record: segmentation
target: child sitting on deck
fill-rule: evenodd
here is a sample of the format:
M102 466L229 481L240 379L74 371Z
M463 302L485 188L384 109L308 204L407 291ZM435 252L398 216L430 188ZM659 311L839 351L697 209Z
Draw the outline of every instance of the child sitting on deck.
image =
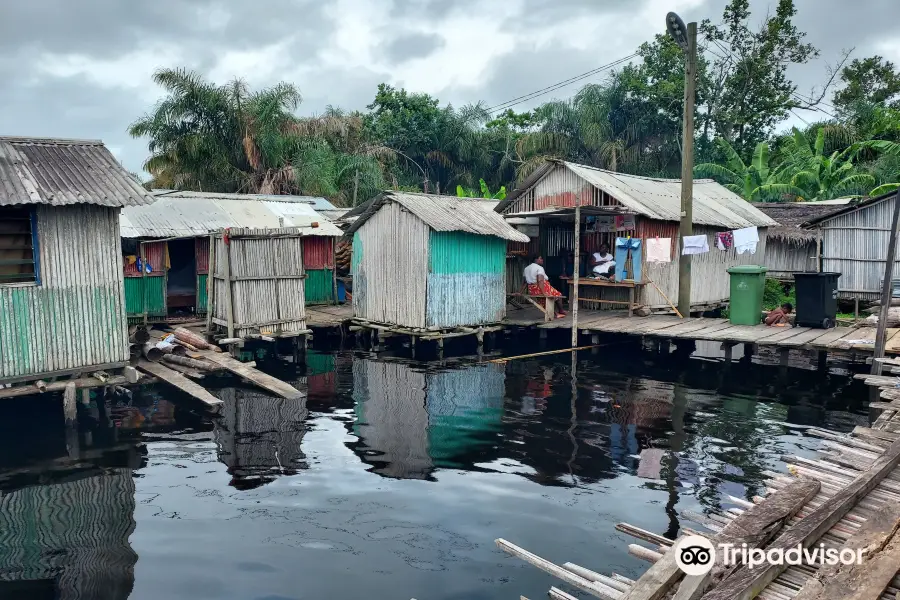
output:
M769 312L764 322L769 326L791 326L790 315L794 309L791 303L784 303L781 307Z

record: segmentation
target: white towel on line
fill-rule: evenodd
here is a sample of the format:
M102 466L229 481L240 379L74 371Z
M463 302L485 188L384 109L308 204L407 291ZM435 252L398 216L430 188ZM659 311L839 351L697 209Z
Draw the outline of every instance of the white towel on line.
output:
M705 253L709 252L708 239L706 235L696 235L694 236L687 236L683 237L682 246L682 255L692 255Z
M737 254L741 254L748 253L755 254L759 240L758 231L756 227L749 227L733 231L734 245Z
M671 238L648 238L645 240L646 246L646 261L652 263L667 263L671 262Z

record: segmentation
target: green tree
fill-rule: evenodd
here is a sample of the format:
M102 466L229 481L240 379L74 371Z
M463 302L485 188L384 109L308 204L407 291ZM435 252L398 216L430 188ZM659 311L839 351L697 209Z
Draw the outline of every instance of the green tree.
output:
M467 189L460 185L457 186L457 197L479 198L499 200L505 199L507 195L505 186L501 186L497 192L492 193L484 179L479 179L480 189L481 190Z
M713 133L728 140L741 156L749 156L759 143L766 140L776 125L788 116L790 109L799 105L796 87L786 74L792 65L803 64L819 55L814 45L802 42L806 34L799 31L793 22L796 10L793 0L778 0L775 13L766 17L759 28L753 31L750 19L749 0L730 0L724 11L722 24L715 25L708 21L701 23L701 30L711 55L715 57L710 68L711 85L706 103L711 129L707 134Z
M805 191L791 184L784 182L782 173L770 166L770 154L767 142L760 142L754 151L752 160L748 166L727 141L717 137L716 142L722 155L726 157L725 164L707 163L697 165L694 170L695 175L702 177L711 177L748 201L781 201L787 196L802 196Z
M900 109L900 73L893 63L877 56L861 59L855 59L841 71L841 80L845 86L834 93L833 102L837 109L845 114L854 112L854 108L862 104L887 106Z

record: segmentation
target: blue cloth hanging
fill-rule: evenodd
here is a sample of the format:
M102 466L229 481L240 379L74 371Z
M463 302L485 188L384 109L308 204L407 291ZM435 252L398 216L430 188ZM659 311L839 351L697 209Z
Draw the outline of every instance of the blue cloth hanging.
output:
M636 238L626 238L620 237L616 239L615 250L615 275L616 281L632 280L638 282L642 281L642 244L640 239ZM633 272L626 272L626 266L629 250L631 254L631 260Z

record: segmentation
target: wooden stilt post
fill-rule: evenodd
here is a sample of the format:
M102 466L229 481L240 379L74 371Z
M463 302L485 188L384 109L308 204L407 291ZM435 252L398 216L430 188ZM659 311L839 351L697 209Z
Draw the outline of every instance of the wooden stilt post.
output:
M224 248L223 265L225 288L226 313L227 325L227 336L234 339L234 320L233 297L233 293L231 277L230 243L223 243ZM226 240L223 234L223 242L231 240Z
M216 259L216 240L215 235L209 235L209 242L208 272L207 279L207 305L206 334L208 341L212 341L213 327L214 308L216 300L215 293Z
M895 195L892 220L886 259L886 263L882 288L880 313L877 327L873 359L877 359L883 358L885 354L886 334L887 322L892 299L894 264L896 257L897 231L900 220L900 188ZM876 360L872 360L872 375L880 375L882 371L882 363Z
M76 417L77 413L76 404L76 385L74 381L70 381L65 385L63 396L63 405L65 422L67 427L74 427L76 423Z
M581 205L580 198L576 198L574 233L573 284L573 295L571 308L572 316L572 324L571 345L572 349L578 347L578 324L579 302L580 256L580 229Z

